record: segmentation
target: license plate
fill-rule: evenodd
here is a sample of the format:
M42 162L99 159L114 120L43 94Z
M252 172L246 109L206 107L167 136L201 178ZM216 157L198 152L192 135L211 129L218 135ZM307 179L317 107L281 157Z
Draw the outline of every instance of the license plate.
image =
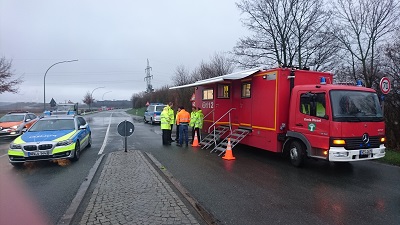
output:
M364 149L366 150L360 150L360 155L370 155L372 152L372 150L368 149Z
M28 152L28 156L39 156L48 155L48 153L47 152L43 152L38 151L34 152Z

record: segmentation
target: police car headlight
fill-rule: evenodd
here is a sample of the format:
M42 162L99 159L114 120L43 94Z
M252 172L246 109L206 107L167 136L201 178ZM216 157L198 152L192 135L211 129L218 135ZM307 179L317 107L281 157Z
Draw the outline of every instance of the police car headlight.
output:
M70 139L67 140L58 142L56 145L57 146L66 146L71 144L74 142Z
M22 148L20 144L16 144L12 143L10 145L10 149L22 149Z
M16 126L9 127L12 129L18 129L18 125L14 125Z

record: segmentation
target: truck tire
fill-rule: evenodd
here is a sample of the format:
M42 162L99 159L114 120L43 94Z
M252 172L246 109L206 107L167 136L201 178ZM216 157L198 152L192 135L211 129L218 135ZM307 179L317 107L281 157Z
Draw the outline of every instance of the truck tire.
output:
M292 165L296 166L294 167L299 167L303 164L305 156L305 152L304 145L297 141L292 141L289 147L289 155Z

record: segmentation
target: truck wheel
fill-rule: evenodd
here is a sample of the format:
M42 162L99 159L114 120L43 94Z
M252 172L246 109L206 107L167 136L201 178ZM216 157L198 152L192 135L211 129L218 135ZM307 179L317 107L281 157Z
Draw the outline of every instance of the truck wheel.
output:
M303 145L297 141L294 141L290 144L289 149L289 154L292 165L299 167L303 164L305 156L305 151Z
M74 158L73 156L72 161L78 161L80 157L81 149L80 150L80 145L79 141L78 141L75 146Z

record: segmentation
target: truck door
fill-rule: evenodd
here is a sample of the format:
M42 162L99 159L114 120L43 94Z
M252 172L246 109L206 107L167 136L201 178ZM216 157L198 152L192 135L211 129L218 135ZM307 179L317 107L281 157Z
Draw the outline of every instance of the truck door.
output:
M240 100L239 109L238 111L240 112L239 118L240 126L251 126L252 124L252 107L251 88L251 82L250 80L241 83L241 96Z
M326 93L322 92L299 92L297 98L297 108L295 118L295 124L294 129L295 131L303 134L307 139L311 145L314 150L318 149L320 150L329 148L329 115L330 111L326 103L327 97ZM316 152L311 153L314 155Z

